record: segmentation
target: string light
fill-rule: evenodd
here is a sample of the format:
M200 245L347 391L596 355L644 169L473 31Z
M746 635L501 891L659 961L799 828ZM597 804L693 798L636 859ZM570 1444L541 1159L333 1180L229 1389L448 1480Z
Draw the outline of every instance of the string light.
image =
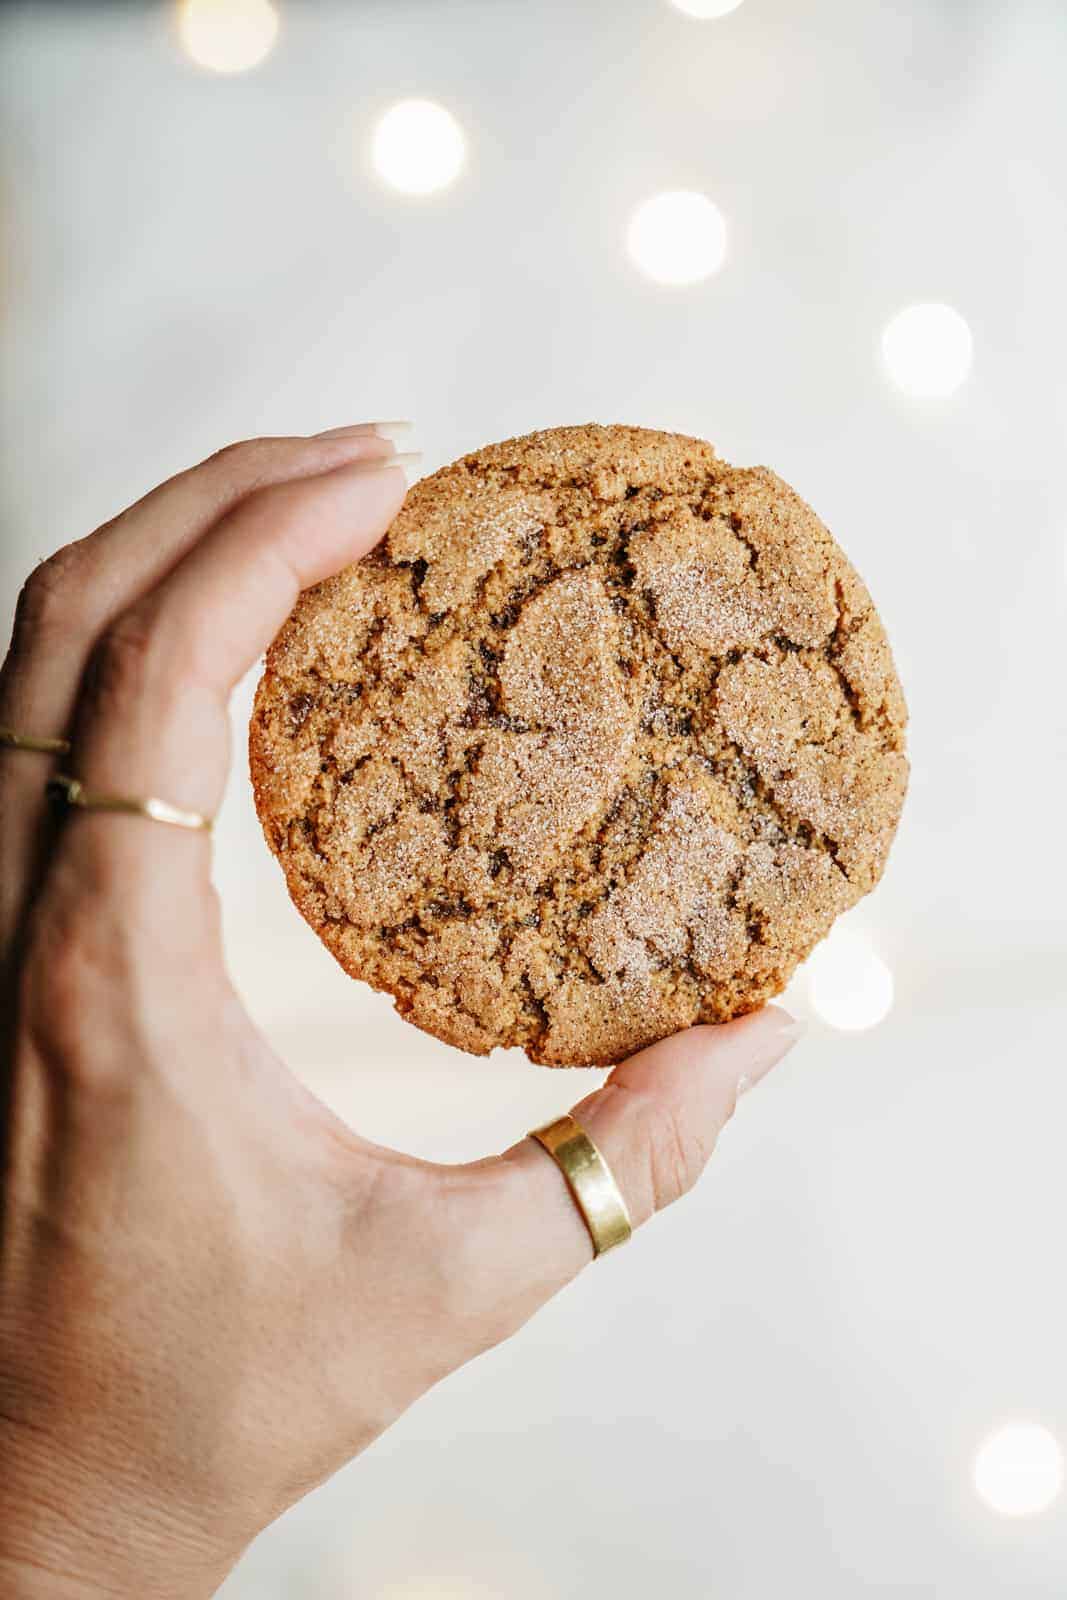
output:
M372 159L379 176L392 188L411 196L423 196L444 189L457 178L465 162L466 146L462 129L451 113L441 105L427 100L413 99L396 103L378 122L372 140Z
M727 242L726 222L717 206L706 195L690 191L670 191L653 196L637 208L630 221L627 236L628 251L633 261L644 274L658 283L675 286L691 284L708 278L720 268L725 258Z
M816 1013L832 1027L845 1031L859 1031L874 1027L883 1020L892 1008L894 993L892 972L867 937L856 930L838 925L815 951L805 966L809 1002Z
M938 303L920 303L903 308L887 323L882 336L882 353L889 375L896 386L906 394L923 398L947 397L962 385L970 372L973 356L973 338L967 322L952 306Z
M247 71L261 63L273 48L279 29L279 16L271 0L180 0L177 10L178 35L185 51L196 64L218 73L231 74Z
M1019 1422L1001 1426L987 1437L976 1454L973 1471L975 1488L980 1498L993 1510L1004 1516L1018 1517L1038 1514L1049 1506L1061 1492L1064 1480L1064 1456L1058 1441L1048 1429L1040 1424Z
M690 17L701 20L718 19L735 11L741 4L743 0L669 0L675 9Z

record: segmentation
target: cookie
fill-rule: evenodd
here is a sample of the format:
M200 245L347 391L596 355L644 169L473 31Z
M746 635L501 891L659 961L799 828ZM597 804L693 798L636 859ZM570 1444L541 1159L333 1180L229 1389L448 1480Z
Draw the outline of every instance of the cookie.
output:
M348 972L391 994L408 1021L471 1053L518 1045L541 1064L607 1064L691 1023L729 1020L778 994L818 940L881 876L906 791L905 705L884 632L864 585L811 508L767 468L732 468L705 442L651 430L593 426L553 429L479 450L415 485L382 545L366 559L304 594L268 654L250 728L251 768L259 817L297 907Z

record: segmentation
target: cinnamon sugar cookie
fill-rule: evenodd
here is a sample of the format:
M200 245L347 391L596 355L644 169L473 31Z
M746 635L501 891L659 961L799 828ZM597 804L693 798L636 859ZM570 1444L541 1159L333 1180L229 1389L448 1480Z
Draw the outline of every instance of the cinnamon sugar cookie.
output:
M468 1052L515 1044L543 1064L606 1064L692 1022L728 1020L776 995L835 918L878 882L905 797L905 708L885 634L864 585L811 509L767 468L731 468L701 441L636 428L587 426L542 432L480 450L415 485L383 544L368 558L305 594L268 654L251 725L251 767L259 816L299 909L347 971L392 994L403 1016Z

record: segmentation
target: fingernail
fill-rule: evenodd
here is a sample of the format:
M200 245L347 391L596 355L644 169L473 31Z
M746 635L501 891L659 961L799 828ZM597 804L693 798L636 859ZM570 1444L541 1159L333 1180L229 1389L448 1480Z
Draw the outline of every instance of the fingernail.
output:
M418 475L417 468L422 459L422 451L403 452L370 460L357 461L345 470L356 475L363 475L397 469L401 471L409 488Z
M785 1056L806 1030L806 1024L778 1006L766 1007L743 1025L743 1031L753 1036L749 1042L753 1051L736 1083L737 1100L770 1072Z
M316 433L313 437L321 439L328 439L367 436L375 436L393 441L399 436L407 436L413 430L413 423L405 420L371 422L337 427Z

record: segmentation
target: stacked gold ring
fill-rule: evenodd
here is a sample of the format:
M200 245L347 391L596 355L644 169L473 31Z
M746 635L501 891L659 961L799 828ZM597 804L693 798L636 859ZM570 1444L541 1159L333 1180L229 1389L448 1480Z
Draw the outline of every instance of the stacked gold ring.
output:
M625 1202L608 1164L590 1137L573 1117L567 1115L533 1132L529 1135L542 1146L560 1168L591 1236L595 1255L598 1256L631 1238L632 1226Z
M66 806L88 811L125 813L142 816L152 821L192 831L209 831L213 824L213 819L198 812L177 807L166 801L155 797L130 796L87 790L79 779L58 773L47 785L48 793L59 800Z
M67 754L71 751L69 742L64 739L43 737L22 733L12 728L0 725L0 746L13 749L49 754Z
M213 819L198 812L178 807L160 798L121 795L87 790L80 780L65 774L55 774L45 787L49 795L59 800L67 807L89 811L112 812L139 815L158 823L193 831L209 831L213 825ZM68 740L30 734L5 726L0 726L0 747L23 751L60 755L70 754L71 746Z

